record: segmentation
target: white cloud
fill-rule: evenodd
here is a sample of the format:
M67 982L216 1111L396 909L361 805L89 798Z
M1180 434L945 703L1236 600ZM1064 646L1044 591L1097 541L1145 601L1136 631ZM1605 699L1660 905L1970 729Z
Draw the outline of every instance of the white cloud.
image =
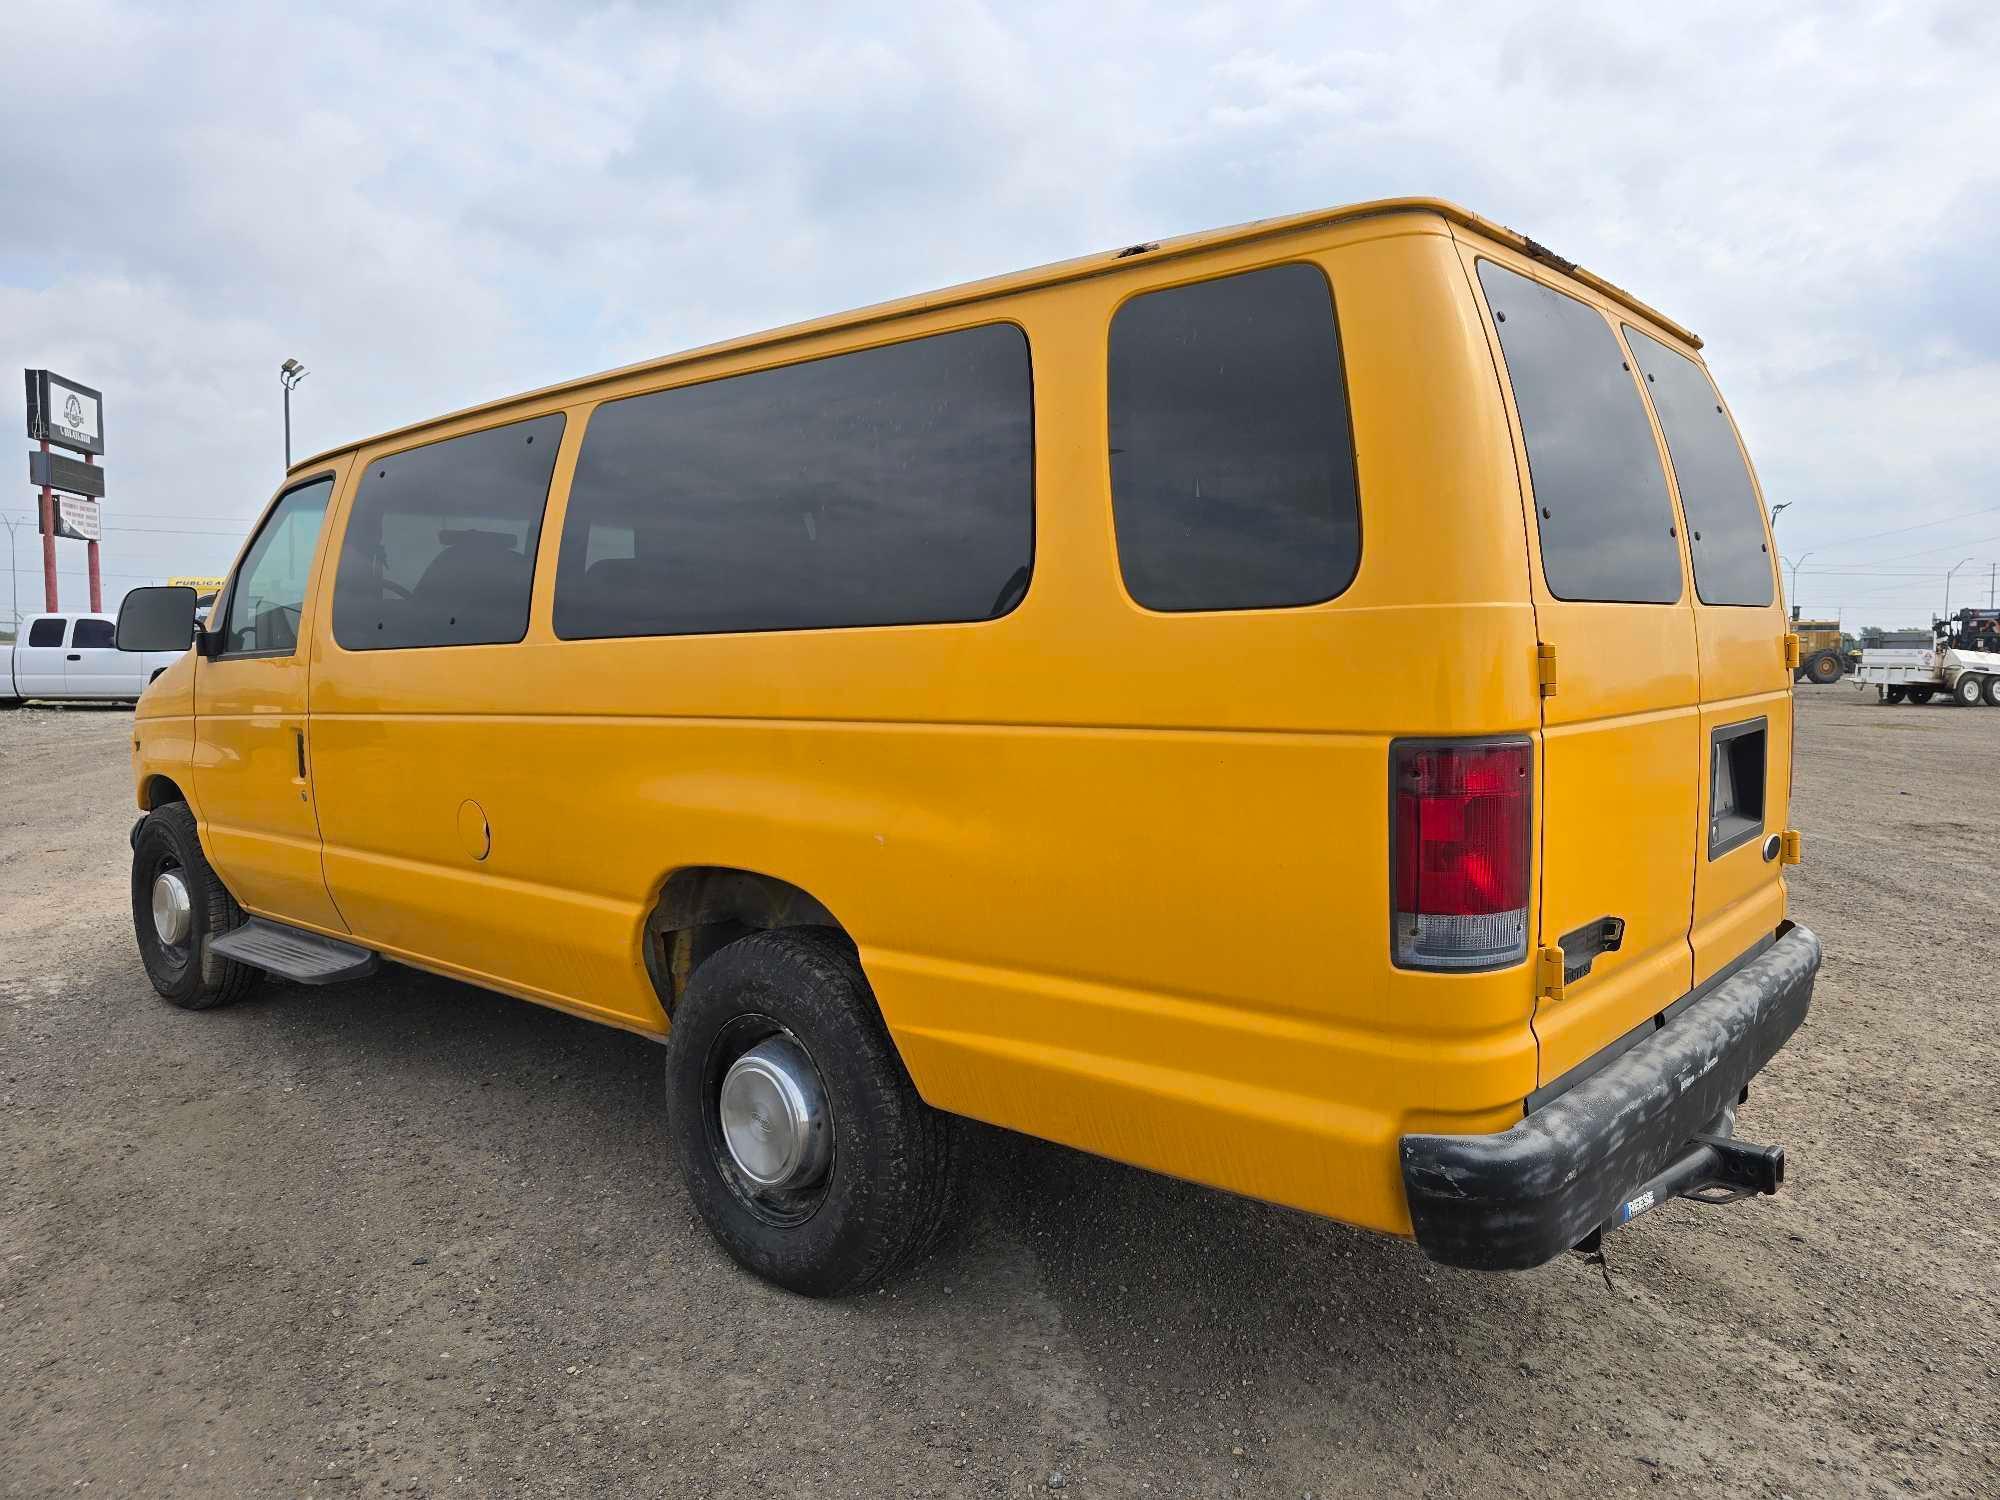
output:
M564 5L154 9L79 0L64 11L92 46L60 91L13 89L0 96L0 128L45 150L0 162L0 353L13 365L50 365L106 389L114 528L105 548L112 579L222 566L233 548L222 521L254 513L277 479L279 360L296 354L313 369L295 408L302 451L475 400L763 326L1114 244L1386 193L1438 192L1537 235L1700 330L1773 499L1796 502L1779 529L1788 551L1811 547L1801 602L1901 622L1937 602L1951 547L2000 530L1976 521L1913 534L1945 557L1935 581L1819 572L1871 561L1842 538L1977 509L2000 485L1991 443L2000 306L1989 272L2000 209L2000 31L1987 4L1629 8L1211 5L1163 15L1147 8L948 3L907 11Z

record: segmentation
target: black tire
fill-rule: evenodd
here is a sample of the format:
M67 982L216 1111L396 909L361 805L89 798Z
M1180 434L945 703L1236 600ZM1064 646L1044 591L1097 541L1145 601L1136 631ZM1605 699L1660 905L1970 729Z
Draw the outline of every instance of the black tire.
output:
M2000 675L1987 677L1984 682L1984 701L1989 706L2000 707Z
M1984 697L1981 678L1968 674L1960 677L1954 686L1952 696L1957 705L1968 707L1981 705Z
M1886 686L1878 689L1882 702L1891 705L1901 704L1906 698L1906 689L1901 686Z
M1828 650L1814 654L1805 664L1805 672L1812 682L1822 685L1838 682L1843 672L1843 663L1835 652Z
M1907 700L1914 705L1919 706L1927 705L1932 699L1936 690L1929 686L1917 687L1913 686L1906 689Z
M148 976L157 992L175 1005L188 1010L210 1009L242 999L262 978L261 970L209 953L206 938L239 925L244 919L241 909L211 869L200 846L195 818L186 803L171 803L154 810L143 822L134 843L131 890L135 938ZM154 881L167 870L179 870L189 894L189 927L184 941L169 945L155 928L152 904Z
M668 1045L667 1082L675 1152L688 1193L715 1237L745 1269L792 1291L815 1297L848 1296L871 1290L926 1254L945 1222L958 1169L960 1123L921 1101L892 1043L854 951L841 935L828 928L790 928L754 933L718 951L697 970L674 1012ZM823 1086L832 1153L822 1180L796 1191L762 1195L737 1168L722 1134L719 1090L730 1065L755 1045L783 1035L803 1049Z

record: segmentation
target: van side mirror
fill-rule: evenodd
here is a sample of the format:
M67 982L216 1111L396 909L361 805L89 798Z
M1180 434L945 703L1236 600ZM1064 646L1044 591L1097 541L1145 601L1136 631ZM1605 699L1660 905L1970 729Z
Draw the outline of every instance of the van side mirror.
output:
M196 631L196 590L188 586L149 586L128 590L121 603L114 637L117 650L132 652L185 650L194 642Z

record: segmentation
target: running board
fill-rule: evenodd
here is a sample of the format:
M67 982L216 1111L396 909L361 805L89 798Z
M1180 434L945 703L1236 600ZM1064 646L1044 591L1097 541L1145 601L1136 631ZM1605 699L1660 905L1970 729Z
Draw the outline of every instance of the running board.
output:
M376 952L258 917L251 917L242 924L208 940L208 951L296 982L307 984L326 984L363 977L375 971L379 962Z

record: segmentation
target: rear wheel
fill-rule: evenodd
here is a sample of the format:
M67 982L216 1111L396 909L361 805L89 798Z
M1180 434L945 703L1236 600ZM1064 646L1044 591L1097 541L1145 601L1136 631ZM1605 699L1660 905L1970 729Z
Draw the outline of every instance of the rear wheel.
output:
M697 970L673 1014L666 1074L676 1156L691 1199L718 1240L747 1269L790 1290L814 1296L844 1296L866 1291L889 1279L928 1250L944 1220L957 1163L958 1122L922 1103L893 1045L854 952L841 935L827 928L791 928L751 934L720 950Z
M153 811L142 823L134 843L131 890L135 936L148 977L160 995L181 1008L199 1010L227 1004L247 994L261 976L261 971L208 952L207 938L241 924L244 914L209 866L199 842L195 818L185 803L170 803Z
M1908 701L1917 706L1923 706L1930 702L1936 690L1930 686L1918 687L1913 686L1906 689Z
M1843 671L1841 659L1835 652L1829 650L1817 653L1807 660L1805 671L1810 680L1822 686L1839 681Z
M1968 707L1978 705L1983 702L1984 695L1981 678L1970 675L1966 675L1959 678L1953 689L1953 697L1957 704Z
M1986 678L1983 691L1986 704L1990 706L2000 707L2000 675Z

